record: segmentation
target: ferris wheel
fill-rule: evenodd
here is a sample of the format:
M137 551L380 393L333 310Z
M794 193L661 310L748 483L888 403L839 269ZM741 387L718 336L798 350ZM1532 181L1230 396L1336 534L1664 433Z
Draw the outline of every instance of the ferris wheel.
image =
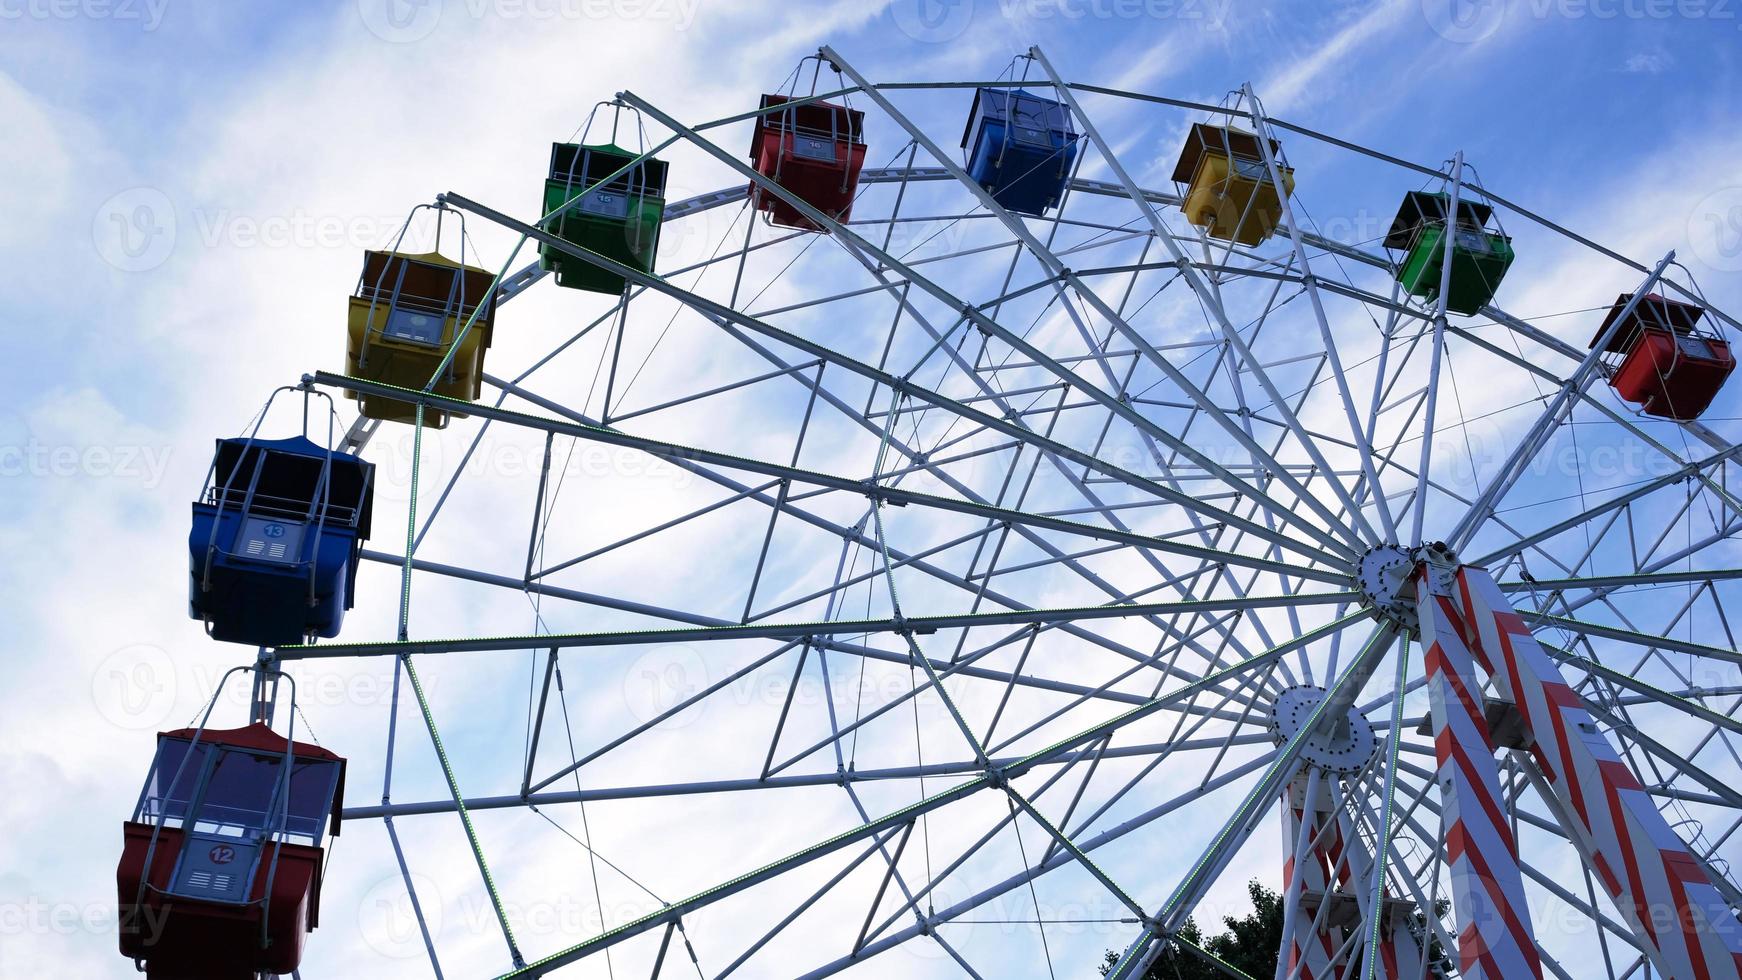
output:
M249 724L165 732L121 861L122 906L166 928L122 947L155 977L205 976L218 949L236 977L293 973L322 891L347 872L322 849L340 822L385 822L432 974L443 975L442 945L419 900L411 821L458 823L491 907L502 978L560 975L607 958L652 976L889 976L891 957L916 949L949 976L1080 975L1058 941L1072 921L1103 923L1118 980L1188 958L1246 977L1179 932L1210 895L1256 872L1283 896L1277 978L1742 977L1742 889L1729 861L1742 820L1742 680L1730 613L1739 571L1729 332L1742 324L1709 302L1674 253L1639 263L1513 203L1461 154L1424 166L1271 117L1249 85L1213 105L1067 81L1036 47L994 81L878 83L827 47L744 113L703 123L625 91L554 148L538 194L498 203L447 192L428 208L436 245L369 252L349 305L344 372L312 371L288 393L317 407L300 436L222 440L190 535L190 607L215 638L258 648ZM380 745L314 746L278 699L280 684L318 658L391 658L394 680L384 770L426 729L447 791L423 800L344 786L344 766ZM645 909L578 936L518 936L511 913L533 835L623 888L661 860ZM527 682L524 703L478 705L527 729L522 751L488 769L447 740L418 671L434 657L492 657ZM419 597L434 587L534 611L524 633L434 632ZM470 461L503 432L541 449L506 485L521 513L495 511ZM603 711L585 688L609 664L641 663L658 696L635 712ZM378 510L380 446L401 436L412 451L404 535ZM346 608L392 581L397 635L338 635ZM515 320L535 287L585 311L583 326L556 334ZM661 839L602 839L581 825L627 807ZM465 221L518 235L513 254L480 260ZM355 400L356 423L320 439L321 394ZM683 194L683 159L730 180ZM599 447L617 462L593 471L569 462ZM987 934L988 909L1022 927Z

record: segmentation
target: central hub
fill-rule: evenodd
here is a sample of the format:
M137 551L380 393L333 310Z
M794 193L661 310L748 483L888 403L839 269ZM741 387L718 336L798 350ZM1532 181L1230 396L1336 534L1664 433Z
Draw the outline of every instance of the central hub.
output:
M1370 723L1352 707L1338 717L1321 717L1316 728L1304 737L1301 751L1303 760L1334 774L1343 775L1353 774L1366 766L1378 749L1378 741ZM1325 689L1317 686L1303 685L1285 689L1272 704L1269 728L1278 745L1288 742L1303 730L1327 696Z
M1356 583L1374 617L1414 632L1419 632L1419 617L1416 606L1418 570L1425 564L1433 576L1435 589L1449 589L1455 574L1456 558L1446 545L1437 542L1414 548L1392 544L1374 547L1361 556Z

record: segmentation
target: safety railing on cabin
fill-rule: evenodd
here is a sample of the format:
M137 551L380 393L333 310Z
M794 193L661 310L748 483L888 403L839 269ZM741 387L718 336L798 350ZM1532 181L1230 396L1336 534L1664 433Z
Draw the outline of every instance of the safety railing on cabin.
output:
M253 516L274 517L290 521L302 521L310 518L311 503L305 499L281 497L256 492L250 501L245 493L232 489L227 492L220 486L207 487L201 499L202 503L227 510L242 511L246 500L246 512ZM358 524L361 514L361 507L328 501L323 507L328 526L354 527Z

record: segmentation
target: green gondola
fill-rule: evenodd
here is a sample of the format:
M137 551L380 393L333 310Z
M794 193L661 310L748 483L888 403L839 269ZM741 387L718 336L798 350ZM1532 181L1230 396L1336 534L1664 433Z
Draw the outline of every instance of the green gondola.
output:
M1485 203L1460 199L1451 247L1452 269L1445 305L1449 311L1466 315L1475 313L1492 300L1515 256L1509 235L1489 228L1493 209ZM1446 253L1445 234L1449 195L1443 192L1414 191L1407 194L1384 242L1386 248L1403 254L1396 271L1398 280L1410 294L1432 301L1438 299Z
M646 273L652 273L665 203L666 163L650 157L630 167L638 155L613 144L591 145L557 143L552 146L550 169L544 186L543 209L546 216L569 205L562 215L544 224L548 230L566 242ZM541 268L555 273L557 285L621 296L627 285L623 277L542 242L539 247ZM585 192L580 202L569 203Z

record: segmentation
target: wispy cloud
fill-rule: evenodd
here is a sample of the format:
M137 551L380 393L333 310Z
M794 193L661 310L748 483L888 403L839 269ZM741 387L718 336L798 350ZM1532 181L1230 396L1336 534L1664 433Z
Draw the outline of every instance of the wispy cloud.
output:
M1354 55L1363 48L1412 21L1419 14L1417 4L1409 0L1379 0L1325 39L1307 39L1310 51L1263 78L1258 85L1258 92L1268 111L1281 116L1323 98L1323 94L1315 94L1314 86L1324 81L1327 74L1333 70L1346 72Z
M1622 64L1621 72L1637 74L1659 74L1668 70L1675 65L1674 59L1667 51L1659 49L1649 51L1639 52L1629 55Z

